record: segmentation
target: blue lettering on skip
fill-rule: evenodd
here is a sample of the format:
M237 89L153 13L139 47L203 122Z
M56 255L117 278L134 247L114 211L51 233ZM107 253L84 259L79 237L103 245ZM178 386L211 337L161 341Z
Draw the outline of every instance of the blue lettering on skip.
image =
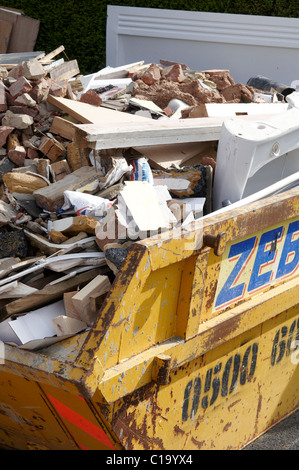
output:
M299 265L299 237L295 238L294 234L299 231L299 219L297 221L290 223L285 239L278 264L277 272L273 273L273 268L261 273L262 269L274 262L277 250L277 242L281 238L283 230L282 226L262 234L258 245L256 248L256 237L241 241L231 246L228 256L228 260L238 258L236 263L220 291L215 302L215 308L219 307L226 304L243 297L246 290L250 293L265 286L274 280L282 277L291 275L295 272ZM248 285L244 282L238 284L238 278L255 250L257 250L256 256Z

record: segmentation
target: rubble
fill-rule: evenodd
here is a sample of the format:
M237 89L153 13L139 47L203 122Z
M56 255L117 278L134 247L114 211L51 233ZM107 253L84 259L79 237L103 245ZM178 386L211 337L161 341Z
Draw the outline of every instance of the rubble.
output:
M109 67L89 77L81 76L77 61L54 60L65 49L61 46L51 53L0 68L0 184L0 296L0 338L24 348L34 349L94 326L102 304L134 241L156 235L194 220L211 211L212 176L216 166L218 129L224 118L212 117L209 105L237 106L240 114L249 114L244 106L265 102L253 87L235 82L228 70L193 71L187 65L161 60L161 64L141 62L113 69ZM39 335L26 336L27 326L33 324L38 316L44 316L50 326ZM96 145L99 127L104 137L102 143ZM198 120L203 123L203 139L199 134ZM272 92L273 101L280 101Z

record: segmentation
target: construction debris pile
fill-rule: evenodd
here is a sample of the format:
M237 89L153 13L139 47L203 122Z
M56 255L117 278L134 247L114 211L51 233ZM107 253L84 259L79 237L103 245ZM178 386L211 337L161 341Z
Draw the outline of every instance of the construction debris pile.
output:
M94 149L80 131L80 125L91 124L112 129L116 126L143 126L183 119L209 117L206 103L232 103L265 102L265 95L251 87L235 82L227 70L196 72L184 65L162 61L160 65L137 63L117 69L107 68L101 73L82 78L76 61L52 60L65 49L61 46L50 54L0 67L0 183L0 340L25 348L37 349L93 326L105 297L133 242L168 230L186 226L211 210L212 178L216 163L217 139L207 141L157 146L123 145L116 148Z

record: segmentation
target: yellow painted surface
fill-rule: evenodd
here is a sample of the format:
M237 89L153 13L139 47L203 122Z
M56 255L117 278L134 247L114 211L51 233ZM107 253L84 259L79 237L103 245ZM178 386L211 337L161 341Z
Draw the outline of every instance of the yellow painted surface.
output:
M99 313L99 320L94 328L37 352L32 352L6 345L4 359L0 365L0 446L9 448L92 449L236 449L241 448L298 407L299 316L298 229L299 198L295 189L228 214L212 217L181 238L174 238L167 234L137 243L129 253ZM226 233L226 247L221 257L203 243L205 234L215 237L221 232Z
M116 403L117 408L114 429L122 439L124 447L128 449L158 449L203 450L240 449L274 423L298 407L299 369L294 346L288 349L288 342L298 336L299 314L297 307L276 318L271 319L213 350L180 367L170 374L170 383L159 387L151 382L141 393L137 392ZM286 348L280 359L279 353L282 339L280 334L277 353L274 352L276 334L287 327ZM297 325L290 336L290 330L295 321Z

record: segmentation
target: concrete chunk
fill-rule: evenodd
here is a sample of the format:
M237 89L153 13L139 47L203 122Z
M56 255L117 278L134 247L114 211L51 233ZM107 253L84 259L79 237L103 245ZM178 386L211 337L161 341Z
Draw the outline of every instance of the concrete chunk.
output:
M2 120L2 125L5 126L13 127L19 129L25 129L29 127L33 124L34 121L32 117L26 114L15 114L9 110L5 113L5 114Z
M44 69L40 63L35 59L31 60L23 63L23 74L26 79L33 80L38 80L44 77L46 73Z

